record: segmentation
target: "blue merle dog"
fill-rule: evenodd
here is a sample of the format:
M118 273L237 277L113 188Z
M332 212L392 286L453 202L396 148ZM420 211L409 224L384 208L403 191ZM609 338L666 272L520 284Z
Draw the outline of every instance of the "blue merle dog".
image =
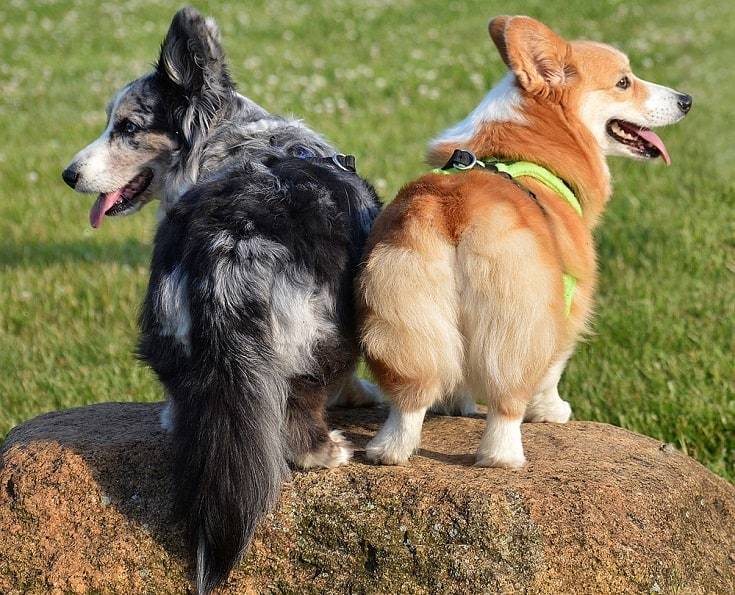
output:
M228 71L216 24L189 7L175 14L154 71L126 85L109 104L107 125L101 137L77 154L62 176L76 191L99 194L90 212L91 226L98 227L105 217L134 213L153 198L161 198L160 221L156 235L149 284L140 319L139 355L157 373L169 397L161 422L172 434L175 446L176 511L184 523L195 562L198 593L208 593L223 583L248 546L258 522L277 499L290 463L300 468L333 467L347 462L352 448L337 431L329 431L325 414L327 402L360 403L376 400L371 386L353 378L357 355L353 285L366 237L380 205L373 188L353 172L349 159L336 155L333 147L299 121L275 116L236 92Z

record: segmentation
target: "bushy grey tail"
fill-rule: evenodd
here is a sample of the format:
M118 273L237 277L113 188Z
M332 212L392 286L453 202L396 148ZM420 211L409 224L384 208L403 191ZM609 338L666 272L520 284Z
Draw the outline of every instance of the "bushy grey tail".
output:
M174 436L176 448L177 509L184 521L196 562L196 581L198 594L207 594L224 582L249 545L258 522L276 501L287 472L283 445L284 391L276 376L266 373L266 367L251 361L247 370L236 353L225 354L230 346L210 344L212 356L209 360L210 369L194 376L206 376L194 383L185 399L186 403L177 402Z

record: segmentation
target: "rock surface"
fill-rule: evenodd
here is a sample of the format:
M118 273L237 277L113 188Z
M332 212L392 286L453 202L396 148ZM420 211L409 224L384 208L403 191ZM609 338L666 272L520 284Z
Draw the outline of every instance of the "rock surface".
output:
M521 471L472 468L473 454L483 428L482 419L429 417L424 428L422 449L407 467L379 467L367 464L360 450L385 416L384 410L333 411L332 420L358 446L355 462L333 471L296 472L285 488L279 508L261 525L254 545L224 591L231 593L483 593L510 592L555 593L735 593L735 488L689 458L656 441L611 426L577 422L566 425L524 424L524 438L529 464ZM0 467L0 593L187 593L190 586L179 530L171 525L168 468L170 444L157 422L160 404L103 404L44 415L13 430L2 448Z

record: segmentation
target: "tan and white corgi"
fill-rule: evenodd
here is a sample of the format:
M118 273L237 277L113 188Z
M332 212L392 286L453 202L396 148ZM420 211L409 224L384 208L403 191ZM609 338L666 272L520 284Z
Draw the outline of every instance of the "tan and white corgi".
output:
M361 312L361 341L369 366L392 402L389 419L366 448L369 459L386 464L404 464L419 445L425 411L444 400L459 401L459 410L471 410L475 399L488 403L487 426L477 452L477 465L516 468L525 464L520 422L567 422L572 409L559 395L556 385L591 315L596 283L596 256L592 233L611 194L606 155L671 161L662 140L649 128L676 123L691 109L692 97L635 77L624 54L610 46L588 41L566 41L537 20L523 16L500 16L489 22L490 35L510 72L465 120L446 131L431 143L429 161L440 166L459 148L468 152L455 154L452 169L436 170L406 185L379 217L371 233L358 289Z

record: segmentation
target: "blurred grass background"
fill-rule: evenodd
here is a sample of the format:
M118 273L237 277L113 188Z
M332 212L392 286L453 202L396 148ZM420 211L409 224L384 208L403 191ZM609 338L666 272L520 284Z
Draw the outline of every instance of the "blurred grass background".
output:
M374 182L385 200L391 198L402 183L426 170L423 157L426 140L470 111L505 70L485 31L488 19L497 14L525 13L539 18L569 38L585 37L613 43L628 53L637 75L694 94L694 108L685 122L662 132L675 164L611 161L615 195L598 233L601 279L595 334L579 348L563 380L563 393L572 403L576 417L613 423L671 442L729 480L735 480L735 372L733 366L735 314L735 154L732 115L735 4L727 0L650 0L644 3L607 0L597 2L406 0L330 0L313 4L293 0L197 3L198 8L218 19L239 90L275 112L297 114L359 160L360 171ZM154 60L177 3L136 0L121 2L6 0L0 8L0 345L0 438L15 424L45 411L101 401L161 400L161 391L151 373L133 359L137 310L145 286L156 208L125 220L109 220L95 233L88 227L87 212L93 198L77 195L63 185L59 173L75 152L103 130L105 104L118 87L145 72Z

